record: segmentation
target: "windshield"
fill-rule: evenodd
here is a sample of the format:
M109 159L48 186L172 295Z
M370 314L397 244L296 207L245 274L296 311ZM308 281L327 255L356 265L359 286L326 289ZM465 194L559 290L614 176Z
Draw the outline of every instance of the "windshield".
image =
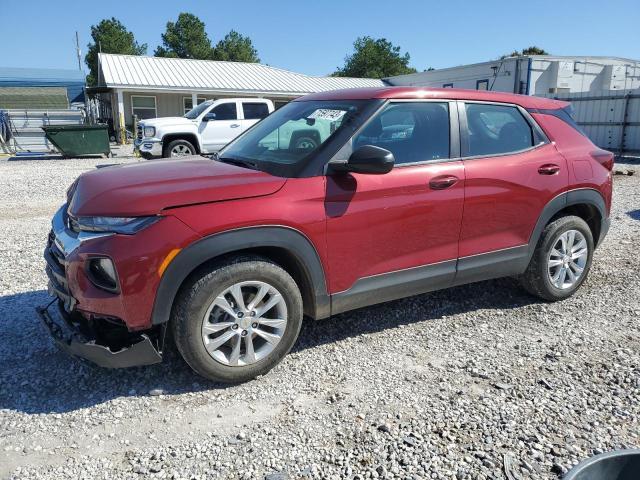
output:
M208 108L212 105L213 101L209 100L202 103L201 103L191 110L184 115L184 119L185 118L193 120L197 118L199 116Z
M356 118L367 104L367 100L322 100L320 101L308 101L290 102L264 119L221 151L218 157L220 161L241 164L254 168L287 175L324 146L333 136Z

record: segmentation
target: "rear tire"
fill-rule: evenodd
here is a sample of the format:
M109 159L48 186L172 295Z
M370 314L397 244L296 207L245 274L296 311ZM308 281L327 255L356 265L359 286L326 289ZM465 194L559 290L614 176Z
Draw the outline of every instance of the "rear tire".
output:
M303 307L301 295L297 285L291 276L279 266L261 257L245 256L230 259L196 272L181 290L172 313L171 323L176 346L184 359L197 373L208 379L229 383L237 383L247 381L264 374L280 362L293 346L299 334L303 316ZM236 302L239 293L241 300Z
M520 278L522 286L531 294L548 301L557 301L565 299L573 295L585 280L590 269L594 247L593 234L585 221L577 216L565 216L557 219L546 226L539 240L528 267L524 274Z
M193 145L189 141L181 139L170 141L170 143L163 149L163 158L177 158L185 156L190 156L195 155L197 151Z

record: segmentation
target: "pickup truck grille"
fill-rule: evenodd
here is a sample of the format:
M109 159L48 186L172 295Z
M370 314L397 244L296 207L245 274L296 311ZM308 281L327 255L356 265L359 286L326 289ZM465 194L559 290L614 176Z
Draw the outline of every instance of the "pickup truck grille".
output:
M137 126L137 130L136 135L138 140L142 140L143 138L143 126L139 124Z
M44 257L46 262L46 266L45 270L49 279L49 293L57 297L63 301L65 309L69 312L75 305L76 301L71 295L68 288L68 284L66 276L66 262L63 254L55 243L55 235L52 230L48 235L47 244L44 253Z

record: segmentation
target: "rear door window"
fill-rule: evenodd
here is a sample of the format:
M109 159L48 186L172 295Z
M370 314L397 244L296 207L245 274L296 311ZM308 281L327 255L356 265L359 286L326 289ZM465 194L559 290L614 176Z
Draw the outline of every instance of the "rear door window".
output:
M253 119L262 119L269 115L268 107L266 103L243 103L242 104L244 116L244 119L250 120Z
M389 104L368 123L363 130L354 137L352 146L353 150L365 145L372 145L387 149L394 154L396 164L402 164L449 158L450 154L450 141L449 110L448 103L432 102L400 102Z
M515 106L465 103L468 137L467 156L482 156L503 154L520 151L530 148L534 145L534 135L531 126Z

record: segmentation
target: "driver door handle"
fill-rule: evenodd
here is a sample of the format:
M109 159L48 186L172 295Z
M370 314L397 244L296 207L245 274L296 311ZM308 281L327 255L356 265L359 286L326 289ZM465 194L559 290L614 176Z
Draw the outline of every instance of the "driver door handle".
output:
M435 177L429 181L429 185L431 189L436 190L443 190L451 187L455 185L458 181L458 177L450 175L443 175Z
M240 126L239 124L232 124L231 123L230 128L236 128Z

